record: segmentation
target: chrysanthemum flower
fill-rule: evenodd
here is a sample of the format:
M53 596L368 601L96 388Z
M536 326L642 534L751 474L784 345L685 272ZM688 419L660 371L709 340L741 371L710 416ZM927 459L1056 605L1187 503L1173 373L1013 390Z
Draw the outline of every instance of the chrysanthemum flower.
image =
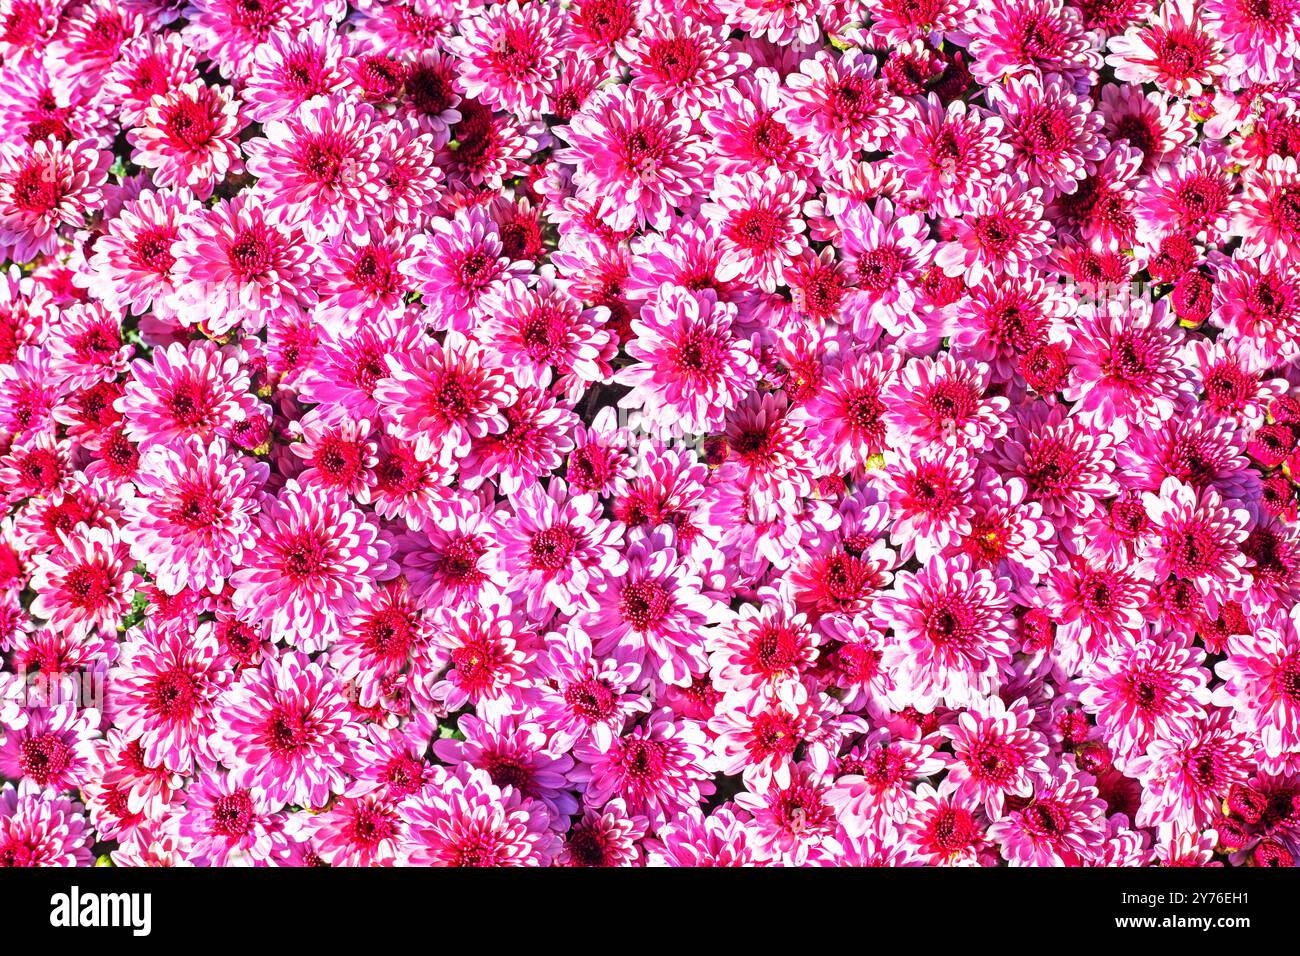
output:
M827 379L811 399L792 413L792 419L806 427L810 445L825 473L842 474L863 468L871 458L884 450L886 435L884 416L886 411L885 396L901 366L901 357L896 354L863 350L840 357Z
M1283 757L1300 749L1300 645L1292 617L1283 620L1275 627L1262 628L1214 668L1224 682L1214 691L1214 703L1234 713L1234 723L1242 730L1259 738L1265 754L1271 758Z
M603 807L613 798L622 799L629 813L645 815L655 829L714 792L714 784L705 768L708 762L706 738L695 722L674 719L666 708L650 713L645 721L614 741L607 750L599 750L589 742L578 743L573 752L579 761L570 778L575 782L585 784L584 801L589 808Z
M924 356L913 359L902 368L888 395L885 422L895 443L902 447L939 446L980 451L1005 434L1008 398L987 395L991 372L985 364L956 358L949 352L934 358Z
M575 623L596 635L593 642L597 655L636 664L643 677L654 677L666 683L679 685L706 667L705 636L707 627L720 619L721 605L706 589L702 580L682 558L670 530L660 529L632 543L624 553L625 571L595 596L595 610L576 619Z
M1073 193L1058 196L1047 208L1046 218L1068 234L1072 231L1093 247L1111 253L1130 247L1134 241L1136 229L1136 181L1143 155L1124 142L1115 145L1100 162L1089 164L1088 175Z
M379 161L378 127L373 109L366 103L355 103L342 95L312 98L287 118L266 121L260 136L245 147L247 171L259 179L257 191L264 197L269 218L279 223L300 222L307 237L318 240L344 231L355 233L359 225L375 211L375 199L381 188Z
M394 865L398 859L407 833L397 804L376 793L359 795L344 795L321 814L305 816L295 834L308 839L327 865L336 867L349 866L365 867Z
M57 867L90 866L94 859L91 844L93 835L88 826L80 803L51 791L25 785L18 789L6 782L0 790L0 865L12 867Z
M213 86L200 81L186 83L161 93L147 103L139 126L127 134L134 162L153 172L153 179L157 186L182 186L190 188L200 200L206 200L219 182L242 168L237 139L246 122L239 116L239 104L227 86Z
M495 351L516 374L521 385L545 385L552 381L574 400L588 387L611 373L610 361L614 346L612 334L605 324L606 311L598 308L583 308L581 304L556 288L552 282L543 279L533 288L517 280L495 288L485 295L483 306L484 318L475 335L483 341L491 343Z
M636 866L641 858L640 841L645 837L647 820L641 816L629 816L622 801L616 798L611 800L601 809L587 809L566 835L564 845L556 857L556 864L562 866L609 867Z
M895 335L915 329L918 284L922 271L933 261L935 245L928 237L928 228L923 216L899 211L888 199L880 198L872 208L862 203L853 204L839 217L841 253L852 278L844 308L845 314L852 318L854 333L869 341L878 328Z
M600 516L600 505L593 494L571 495L563 482L553 477L546 487L528 484L514 496L515 515L501 530L498 540L500 564L510 577L512 589L521 594L529 615L540 616L554 608L566 613L594 607L594 586L623 572L625 565L617 550L624 530Z
M401 858L407 864L425 866L549 866L561 847L559 840L550 827L548 815L543 805L509 786L497 787L483 770L462 764L454 773L437 766L434 777L419 795L401 806L401 815L409 830Z
M229 865L264 866L287 854L288 848L284 817L276 813L272 799L263 788L236 784L233 775L214 770L199 775L186 790L184 810L179 822L179 835L189 841L189 858L197 865L225 866Z
M575 165L573 174L579 197L593 201L602 220L615 230L646 225L666 229L673 207L688 206L703 169L705 149L690 132L691 121L683 114L671 114L663 104L623 85L597 91L569 124L554 131L570 145L554 153L557 160Z
M991 85L1008 75L1029 74L1041 79L1055 75L1063 76L1076 93L1086 92L1102 62L1083 26L1080 10L1059 0L1016 0L985 10L976 7L965 30L970 35L971 75L982 84Z
M481 206L459 210L451 220L439 218L433 221L432 230L415 249L412 257L404 266L405 274L413 281L440 327L469 333L484 314L484 300L490 293L502 291L510 280L523 277L531 270L528 263L506 259L497 225Z
M265 499L259 516L257 544L247 551L242 565L231 577L236 604L269 620L278 636L306 650L315 651L329 643L343 621L379 582L393 577L397 569L388 559L393 545L371 516L361 511L337 490L313 485L305 488L291 479L274 499Z
M10 260L21 261L55 251L60 227L82 227L88 212L100 202L111 155L87 140L65 143L52 137L27 144L0 143L0 249L6 249Z
M1221 161L1215 159L1203 149L1185 152L1177 162L1157 169L1140 191L1136 212L1138 220L1137 238L1146 244L1174 234L1216 242L1228 229L1236 209L1232 177Z
M1005 127L1002 118L988 115L958 99L944 106L933 93L925 101L914 106L916 117L900 135L891 162L900 167L905 185L910 192L940 215L961 215L968 206L985 195L995 178L1012 156L1012 147L1001 137Z
M435 616L433 634L434 662L421 691L449 713L472 703L481 715L495 710L514 711L528 684L526 668L536 655L535 637L509 597L493 589L483 589L475 603L441 609ZM446 670L435 684L432 680L445 664Z
M728 29L719 25L712 25L674 11L671 16L661 13L645 17L637 30L620 45L619 54L629 64L631 72L630 87L671 105L676 109L696 118L709 112L723 92L749 63L749 56L728 39Z
M316 296L309 280L311 255L303 246L300 226L275 221L274 210L247 192L229 200L224 200L187 222L172 249L176 255L175 292L170 299L185 325L200 325L214 335L221 335L241 325L250 333L258 332L270 314L310 305Z
M1197 95L1223 72L1225 65L1222 45L1218 34L1209 30L1193 0L1165 0L1156 15L1141 25L1132 25L1124 34L1110 38L1107 63L1115 69L1117 78L1128 81L1152 82L1167 92L1179 95Z
M113 310L129 309L139 315L152 306L159 315L171 311L170 295L175 289L174 268L176 261L173 249L183 227L197 211L196 204L187 189L143 192L139 197L126 203L97 240L85 274L81 277L90 293Z
M512 402L501 409L506 425L501 432L487 435L472 443L468 453L459 465L460 486L471 491L489 479L494 480L501 493L512 496L526 483L553 472L573 446L570 434L579 419L568 407L560 403L547 391L532 385L518 389Z
M1138 640L1122 638L1112 643L1087 671L1087 679L1079 700L1085 711L1095 715L1098 727L1118 766L1124 770L1131 761L1144 754L1153 740L1179 738L1190 732L1194 721L1211 699L1207 686L1209 674L1203 665L1204 653L1198 648L1189 646L1186 640L1173 637L1158 643L1145 637Z
M1025 698L1019 698L1009 706L996 696L987 699L961 714L956 723L947 726L942 731L951 739L953 755L948 759L946 782L954 786L953 794L959 803L981 802L990 819L997 822L1003 815L1009 798L1026 798L1033 795L1036 779L1048 773L1046 740L1032 726L1034 715Z
M328 97L353 87L353 80L345 68L345 52L348 48L345 37L334 29L332 24L317 21L300 30L288 31L277 30L253 49L241 95L249 118L259 123L290 118L302 104L315 97Z
M1239 0L1206 0L1204 5L1205 21L1213 35L1221 41L1231 67L1239 68L1245 81L1254 84L1266 84L1276 82L1295 68L1297 58L1300 54L1300 10L1292 0L1284 0L1280 4L1261 7Z
M1019 277L1001 276L978 284L958 307L952 339L953 351L958 355L971 357L989 365L994 382L1004 382L1013 378L1023 357L1037 348L1068 342L1066 320L1076 306L1032 268Z
M100 713L92 708L82 708L70 701L49 706L29 706L15 718L10 718L0 738L0 773L10 779L54 793L76 790L89 782L93 768L94 745Z
M1012 866L1049 866L1080 865L1095 854L1104 838L1103 820L1106 806L1086 777L1063 761L1051 773L1037 779L1032 800L1024 808L1013 811L989 827L989 837L1001 845L1004 856Z
M1114 443L1112 436L1084 426L1078 419L1068 416L1062 406L1051 409L1042 408L1030 409L997 453L1011 474L1025 480L1030 500L1038 501L1049 518L1072 513L1085 518L1097 507L1100 499L1114 495L1118 489L1114 476L1115 467L1110 451Z
M387 375L374 387L374 397L395 437L422 443L422 457L446 464L467 454L472 440L503 431L507 424L501 409L515 397L515 390L506 383L505 376L494 357L477 342L456 332L449 332L441 343L427 341L421 350L387 355Z
M1213 487L1199 491L1174 477L1165 479L1158 493L1145 493L1143 501L1153 526L1153 539L1141 559L1138 570L1159 583L1171 576L1189 581L1206 601L1211 614L1217 611L1217 602L1229 597L1244 584L1246 558L1241 549L1250 519L1248 512L1235 501L1225 502Z
M548 96L559 66L559 37L563 21L558 10L550 6L510 0L506 3L483 9L459 22L459 35L447 39L446 50L459 59L458 83L465 93L488 106L523 115L548 112Z
M629 355L639 360L616 374L615 381L634 388L620 403L621 407L639 408L652 426L667 433L704 432L715 429L752 387L757 370L750 343L737 327L735 306L718 300L713 292L694 293L676 287L664 289L652 307L644 311L632 326L636 338L626 346Z
M566 778L574 759L564 754L553 754L547 746L548 734L541 724L516 715L493 712L483 719L467 714L460 718L457 725L465 740L449 738L434 741L433 752L451 768L467 765L485 771L497 786L510 787L545 806L552 825L559 829L578 809L579 803Z
M138 36L124 44L103 76L99 94L103 101L114 104L124 125L137 126L143 121L146 109L156 96L198 81L197 59L193 51L174 34L155 33Z
M146 621L141 628L128 634L123 654L108 675L112 690L107 700L107 715L114 725L139 742L143 764L183 774L189 774L196 758L215 759L215 699L229 679L229 673L221 665L214 627L205 621L192 633Z
M290 803L309 808L322 808L332 795L343 791L347 778L345 767L355 733L341 683L336 676L298 651L286 651L276 659L267 659L259 669L248 669L218 698L216 715L217 731L211 744L222 763L231 769L231 780L236 786L253 788L274 806Z
M968 451L930 447L913 450L906 459L900 459L886 468L880 483L881 492L890 505L893 522L889 535L905 561L914 554L923 563L971 533L972 493L975 483L975 460Z
M811 159L807 140L793 132L786 121L779 117L783 101L779 77L769 69L761 68L750 74L741 74L733 84L718 91L718 101L714 108L704 112L701 121L713 138L709 162L717 175L743 175L770 170L801 170L810 167Z
M916 573L901 571L895 576L893 588L876 599L872 613L880 627L893 629L893 638L884 644L884 663L894 671L901 685L908 689L917 707L929 711L939 700L950 706L966 706L980 696L995 692L1000 684L1000 669L1011 661L1010 619L1005 581L982 569L975 570L964 556L951 559L932 558Z
M716 275L723 282L744 282L770 292L783 283L784 273L807 247L803 233L805 225L798 212L806 187L794 174L766 170L760 176L722 177L714 183L713 202L703 204L701 211L704 216L719 223L721 256Z
M229 435L235 424L254 414L258 402L248 391L249 375L232 349L224 349L209 341L200 341L187 346L177 341L165 349L155 350L150 359L138 359L132 363L131 376L123 395L114 405L125 417L127 436L145 446L172 441L194 435L209 439L215 435Z
M1169 322L1166 307L1138 299L1125 304L1107 303L1082 309L1074 326L1069 354L1070 380L1062 395L1075 403L1075 414L1095 428L1112 430L1119 438L1126 434L1129 426L1157 425L1173 416L1178 403L1191 397L1187 370L1180 356L1183 337Z
M891 138L903 115L903 101L891 93L884 81L878 77L875 58L857 49L837 59L824 52L803 61L798 72L786 77L787 101L779 115L794 133L807 139L814 157L824 171L848 164L860 151L878 149Z
M49 626L66 632L74 639L84 639L96 632L115 633L117 625L130 606L130 596L139 580L128 562L127 547L114 528L91 528L81 525L62 538L62 545L51 552L37 556L30 585L36 594L31 606L32 613L46 620Z
M567 753L581 742L587 742L590 748L602 752L610 748L629 718L649 710L650 702L641 695L631 693L629 688L639 671L638 665L593 657L590 638L580 630L570 627L549 635L539 662L539 672L543 679L532 692L538 709L538 719L551 730L550 747L554 752Z
M276 33L292 33L305 28L316 18L323 17L330 23L337 23L343 17L344 5L335 0L327 0L319 6L303 0L273 0L267 3L249 3L244 0L196 0L187 12L186 35L229 79L244 75L258 46L268 41Z
M1023 275L1036 264L1047 251L1050 227L1043 217L1040 189L1021 190L1000 182L990 187L984 195L972 201L954 225L954 239L940 247L935 261L949 276L961 276L969 285L978 284L985 275Z
M1246 782L1251 761L1248 739L1232 730L1230 713L1213 707L1197 718L1191 728L1175 736L1155 738L1145 754L1132 762L1128 771L1143 783L1141 805L1134 822L1140 827L1173 823L1187 829L1198 830L1221 816L1223 802L1233 786Z
M1005 123L1012 147L1010 166L1025 175L1029 186L1041 188L1047 201L1059 192L1073 192L1085 174L1085 163L1103 158L1104 147L1101 135L1103 116L1070 90L1063 80L1055 76L1041 82L1027 75L1008 77L1004 83L989 88L988 97Z
M260 503L259 492L269 473L267 465L230 452L220 438L209 442L195 435L181 442L153 445L143 453L135 477L137 496L127 503L123 537L131 546L133 557L142 562L165 592L176 595L184 589L220 591L233 570L241 565L245 551L255 545L254 523Z

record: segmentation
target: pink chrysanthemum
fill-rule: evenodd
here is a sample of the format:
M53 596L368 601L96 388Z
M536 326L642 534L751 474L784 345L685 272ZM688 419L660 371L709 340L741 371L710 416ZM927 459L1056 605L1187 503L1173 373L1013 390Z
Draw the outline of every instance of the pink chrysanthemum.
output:
M733 304L719 301L712 292L694 293L674 287L665 289L651 308L632 324L636 339L627 345L628 354L640 361L617 373L615 380L634 388L619 404L623 407L639 408L653 427L670 433L711 431L750 389L757 370L751 343L741 336Z
M31 144L0 143L0 249L6 249L10 260L21 261L54 251L60 227L81 227L88 212L100 202L111 154L86 141L64 143L51 137Z
M671 114L663 104L623 85L597 91L567 126L555 130L570 146L555 153L558 161L572 163L579 197L593 202L601 219L615 230L638 225L666 228L670 221L670 213L674 206L688 205L703 168L705 150L690 132L690 120L682 114Z
M714 792L714 785L705 768L708 761L706 740L702 730L691 721L675 721L668 710L658 710L649 715L644 722L614 741L609 749L601 751L587 743L579 743L573 752L580 762L573 770L572 780L585 784L584 802L590 808L604 807L612 798L621 799L629 812L645 815L655 829Z
M117 625L128 609L138 578L130 568L127 547L113 528L91 528L81 525L62 538L62 545L51 552L38 555L30 584L36 595L31 606L32 613L46 620L49 626L65 632L74 639L83 639L97 632L115 633Z
M549 816L541 803L528 798L512 787L497 787L484 771L464 764L452 773L441 767L435 768L435 776L419 795L401 806L401 815L409 830L402 856L404 863L423 866L548 866L560 850L559 840L549 826Z
M237 784L232 775L217 771L200 774L186 790L184 810L179 822L179 835L190 842L188 855L196 864L217 866L238 865L265 866L288 853L288 840L284 831L284 817L276 813L272 800L263 788Z
M231 769L232 784L253 788L275 807L290 802L307 808L323 808L332 794L341 793L347 781L346 766L354 733L341 683L335 675L297 651L286 651L276 659L266 659L260 668L249 668L218 699L216 707L217 729L211 744L221 762Z
M1075 403L1075 414L1095 428L1112 430L1119 438L1132 426L1156 425L1172 417L1179 402L1191 397L1187 371L1180 355L1183 340L1162 303L1151 305L1140 299L1123 304L1109 303L1083 308L1076 322L1069 354L1070 380L1062 395Z
M860 151L878 149L891 138L904 113L903 103L876 74L876 59L858 49L837 59L824 52L803 61L798 72L787 77L787 101L779 116L795 134L806 138L818 163L826 171L849 164Z
M292 479L274 499L266 499L258 519L257 543L247 551L242 566L231 575L236 605L269 620L277 635L308 651L320 650L337 634L341 622L379 582L394 576L397 568L387 559L393 546L376 522L337 491L316 486L304 488Z
M214 335L222 335L241 325L250 333L259 332L269 315L308 305L316 298L309 277L311 256L304 248L300 228L275 221L266 205L247 192L229 200L224 200L189 220L171 249L176 256L174 304L181 320L187 325L199 325Z
M373 391L394 436L421 443L420 457L447 464L467 453L472 441L504 430L507 423L501 409L515 399L515 390L509 385L494 356L474 340L450 331L441 343L428 341L421 350L388 355L386 372Z
M1050 866L1079 865L1093 856L1103 840L1105 803L1098 797L1096 788L1088 784L1089 779L1062 762L1051 774L1038 779L1032 800L1023 808L1010 813L989 828L989 837L1001 844L1004 855L1013 866Z
M1248 777L1251 758L1248 739L1230 729L1231 714L1215 707L1200 715L1188 730L1175 736L1155 738L1145 755L1131 762L1128 772L1143 782L1141 802L1135 821L1139 827L1171 823L1196 831L1221 816L1223 802L1233 785L1244 783Z
M279 222L302 221L304 234L315 240L354 230L376 207L375 198L380 190L378 130L375 114L367 103L354 103L344 96L313 98L288 117L265 122L261 136L245 146L247 171L259 179L257 189L265 198L269 218Z
M165 349L155 350L150 360L138 359L132 364L132 376L114 407L124 415L127 436L145 446L157 443L166 443L193 435L210 438L216 435L229 436L237 423L253 415L257 407L256 399L248 392L249 374L233 349L224 349L209 341L200 341L188 346L178 342Z
M459 59L458 83L465 93L488 106L522 115L548 112L548 95L559 67L559 37L563 21L557 10L548 5L509 2L480 10L458 23L460 34L447 40L446 50Z
M930 710L941 700L949 706L966 706L979 697L996 691L1000 683L1000 670L1011 660L1010 621L1005 582L982 569L973 570L968 559L961 557L929 560L918 573L898 572L892 589L876 599L873 614L879 626L893 630L893 638L884 644L884 665L892 669L920 709Z
M1165 0L1157 14L1144 24L1130 26L1125 34L1110 39L1107 63L1115 69L1119 80L1154 83L1164 91L1178 95L1196 95L1222 73L1225 65L1220 41L1206 26L1194 0Z
M922 202L941 215L960 215L972 203L986 194L994 179L1012 156L1012 147L1001 137L1005 126L1001 118L986 115L959 99L945 106L932 93L924 102L915 106L916 116L906 132L901 134L891 161L901 168L904 186Z
M254 524L260 502L259 493L269 473L267 465L230 452L220 438L208 443L196 436L172 444L151 446L142 456L135 477L137 496L127 503L123 536L131 546L133 557L142 562L167 594L177 594L186 588L219 592L236 567L241 565L246 550L255 546Z
M0 867L56 867L89 866L95 860L91 848L92 833L89 829L79 803L50 791L24 786L17 790L7 782L0 790Z
M245 124L239 115L239 105L227 86L214 86L199 82L189 82L155 96L145 107L140 125L126 135L133 150L132 159L139 165L153 171L153 179L158 186L182 186L190 188L200 200L208 199L219 182L242 168L237 138Z
M956 723L945 728L945 733L952 740L952 752L945 781L954 787L953 793L959 803L980 802L991 820L996 821L1003 816L1009 798L1026 798L1032 796L1036 779L1049 771L1046 760L1048 749L1045 739L1032 727L1033 713L1025 699L1021 697L1009 706L997 697L991 697L961 714Z
M1190 732L1197 715L1209 702L1208 673L1203 666L1204 652L1175 637L1158 644L1148 639L1121 639L1113 643L1088 671L1087 682L1079 700L1086 711L1095 715L1098 726L1118 765L1122 768L1144 753L1152 740L1179 738Z
M514 496L515 515L502 529L498 539L501 565L511 578L511 588L521 593L529 614L540 617L555 607L566 613L594 607L594 586L624 571L625 563L616 550L623 537L623 529L601 516L601 506L593 494L571 495L563 482L553 477L545 488L539 485L527 485Z
M1157 493L1144 493L1143 501L1153 526L1153 538L1139 565L1140 572L1159 582L1170 576L1188 581L1206 601L1211 613L1216 613L1218 601L1228 598L1242 586L1247 559L1240 548L1248 534L1249 514L1235 502L1225 502L1213 487L1199 491L1174 477L1166 478Z
M146 621L140 629L129 634L121 657L108 675L112 689L107 701L107 716L116 726L139 743L143 764L188 775L196 758L215 759L215 699L229 679L229 672L222 667L214 627L204 622L192 633Z
M1275 759L1300 749L1300 644L1292 618L1287 618L1275 628L1263 628L1214 669L1224 682L1214 691L1214 704L1231 710L1240 729L1257 735L1267 756Z
M721 177L714 183L713 202L705 203L700 210L704 216L719 223L720 237L720 257L715 276L722 282L744 282L770 292L783 283L784 273L806 249L805 224L799 213L805 185L793 174L767 170L759 176Z

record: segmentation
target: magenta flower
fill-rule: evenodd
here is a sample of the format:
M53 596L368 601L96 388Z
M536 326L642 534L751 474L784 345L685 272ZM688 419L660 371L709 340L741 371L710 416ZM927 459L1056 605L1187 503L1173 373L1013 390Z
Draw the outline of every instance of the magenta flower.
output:
M613 230L645 225L660 228L668 226L672 208L686 203L703 170L704 148L689 132L691 122L682 114L671 115L658 100L638 93L629 87L617 86L596 91L566 127L557 128L556 133L570 145L556 154L558 160L575 163L574 178L579 197L592 202L601 220Z
M715 790L710 776L704 769L708 759L704 734L697 725L686 721L674 721L666 709L650 713L643 723L614 741L611 747L603 751L581 742L573 752L580 762L574 769L571 779L585 784L584 801L591 809L606 806L611 799L621 799L630 813L645 815L655 829L688 806L696 805Z
M242 563L246 549L256 546L255 521L260 503L259 494L269 472L266 465L231 453L219 438L208 443L196 436L183 442L152 446L143 454L135 477L138 496L126 504L129 522L122 530L135 558L143 563L166 593L177 594L184 589L220 591L224 583Z
M298 651L286 651L277 659L266 659L260 668L244 670L240 678L221 694L216 703L216 731L211 744L222 763L231 768L230 785L254 789L269 809L288 803L319 809L344 788L347 778L345 767L355 733L340 682L336 676Z
M186 633L177 628L162 628L149 621L127 637L123 655L108 675L112 689L107 701L107 717L138 743L143 764L189 775L196 759L215 760L215 701L229 679L229 673L221 666L218 644L212 624L202 623L196 633Z
M101 201L101 191L111 159L109 153L98 149L90 142L63 143L56 139L38 139L30 145L0 144L0 248L6 249L8 258L20 262L55 250L60 227L80 227L87 213Z
M435 776L418 796L403 804L400 811L409 833L404 849L405 863L423 866L548 866L559 852L559 841L549 826L549 816L541 803L531 799L509 785L498 787L485 772L463 763L455 772L435 767Z
M220 181L242 169L237 137L245 125L239 114L239 103L231 96L229 88L191 81L158 93L146 104L140 125L126 135L133 149L132 159L139 165L152 171L157 186L186 186L201 200L207 199Z
M641 409L649 424L667 433L707 431L720 423L726 412L734 408L750 387L757 369L750 344L736 327L736 308L708 293L692 293L669 287L657 298L655 304L633 323L634 341L627 345L628 354L639 360L614 376L616 381L634 388L619 404L624 407Z
M397 570L389 560L393 544L372 519L336 490L310 486L305 488L291 480L273 500L267 500L258 520L256 544L250 547L240 568L231 577L236 605L271 622L274 632L303 650L318 651L337 635L341 623L379 583L394 576Z
M893 589L877 598L873 609L876 623L893 631L893 640L885 642L883 664L893 670L902 686L909 689L920 707L929 710L940 700L948 706L967 706L972 700L996 691L1000 683L1000 670L1009 663L1011 654L1008 602L1004 583L984 569L974 570L967 559L961 557L949 560L933 558L917 573L902 571L895 576Z

